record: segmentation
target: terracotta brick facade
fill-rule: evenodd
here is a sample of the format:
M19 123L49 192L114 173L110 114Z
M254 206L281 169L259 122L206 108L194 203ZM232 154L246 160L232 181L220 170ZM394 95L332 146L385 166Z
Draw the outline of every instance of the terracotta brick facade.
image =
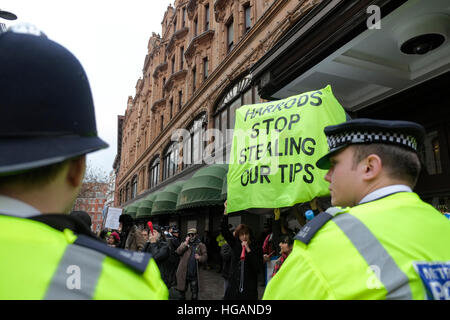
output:
M105 204L107 200L108 183L94 182L88 182L83 184L82 189L79 195L76 200L72 211L84 211L88 213L91 218L92 224L91 228L93 232L100 232L103 222L102 212Z
M199 116L203 116L205 129L217 128L218 107L226 101L226 95L239 87L240 83L249 84L251 79L243 82L251 67L309 10L320 2L311 0L205 0L201 1L175 0L174 7L169 6L162 20L162 36L153 33L148 42L148 53L143 63L143 77L137 80L135 97L129 97L125 115L119 117L118 152L114 165L117 174L116 183L115 206L123 206L129 203L140 194L145 193L156 186L150 182L152 174L157 174L157 185L165 179L164 155L171 144L172 133L177 129L192 127L194 122ZM151 173L152 164L159 158L159 169ZM176 175L184 170L184 165L179 163L174 170ZM251 101L260 101L255 87ZM183 157L183 146L175 150L179 158Z

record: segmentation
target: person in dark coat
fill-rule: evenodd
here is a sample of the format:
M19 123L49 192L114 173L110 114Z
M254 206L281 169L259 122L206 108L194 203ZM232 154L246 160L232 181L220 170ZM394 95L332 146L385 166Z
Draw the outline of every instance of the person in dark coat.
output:
M121 214L119 218L119 234L121 241L118 247L124 250L128 235L133 225L133 219L130 215L126 214Z
M257 244L253 236L251 229L245 224L240 224L235 230L233 235L228 228L228 216L226 212L226 201L224 215L221 226L221 231L225 239L230 246L232 251L231 268L231 276L227 290L226 289L224 300L257 300L258 296L257 283L258 271L262 263L262 251Z
M224 279L224 298L227 289L229 285L229 283L231 276L231 266L232 254L232 250L230 246L226 241L221 247L220 252L220 253L222 257L222 268L221 272L222 276Z
M153 233L149 231L149 241L144 245L143 251L150 253L157 264L160 271L161 277L168 288L171 282L170 275L170 270L169 255L170 253L168 244L162 236L161 228L157 225L153 225Z
M166 239L168 246L169 250L168 267L168 281L166 284L169 289L176 286L176 272L179 264L180 258L176 251L180 245L179 232L178 228L175 226L169 230L169 235Z
M83 222L89 230L91 230L92 222L90 215L87 212L83 211L72 211L70 214L70 216L74 217L79 220Z
M197 230L191 227L188 231L188 235L185 241L180 244L176 251L181 256L179 265L176 273L177 283L177 290L179 291L181 299L185 301L185 294L189 284L192 295L191 300L198 300L198 293L201 288L202 276L200 272L198 264L206 262L208 256L206 247L197 237Z

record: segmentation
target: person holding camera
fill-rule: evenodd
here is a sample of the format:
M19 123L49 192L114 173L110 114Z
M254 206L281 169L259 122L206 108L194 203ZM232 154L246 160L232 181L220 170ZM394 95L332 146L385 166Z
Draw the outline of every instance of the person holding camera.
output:
M186 299L185 295L189 285L190 287L192 300L198 300L199 285L200 281L199 282L200 277L198 264L206 262L208 257L206 246L198 238L196 228L189 228L187 237L184 242L178 247L176 251L179 256L181 256L176 275L177 281L177 289L180 293L182 301Z

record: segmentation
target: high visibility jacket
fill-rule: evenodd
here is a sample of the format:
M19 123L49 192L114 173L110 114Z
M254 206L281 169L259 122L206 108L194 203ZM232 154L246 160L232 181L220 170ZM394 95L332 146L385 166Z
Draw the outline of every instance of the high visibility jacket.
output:
M433 273L430 268L434 263L447 265L440 269L444 270L450 265L450 251L447 246L450 241L450 225L442 215L430 205L420 200L417 194L410 192L399 192L374 201L341 210L326 222L326 213L321 213L303 228L296 237L293 250L279 271L269 283L265 291L263 299L426 299L426 282L416 269L418 264L425 264L425 272L430 280ZM448 291L450 282L450 267L447 275L441 272ZM440 292L444 298L449 293ZM317 231L317 223L322 223ZM308 235L313 230L314 235ZM436 279L440 275L435 273Z
M151 255L112 248L92 238L81 235L77 236L70 230L59 231L43 223L28 219L0 215L0 299L168 299L168 290L161 279L159 270Z
M221 233L216 237L216 241L219 247L222 247L226 242L226 241L222 234Z

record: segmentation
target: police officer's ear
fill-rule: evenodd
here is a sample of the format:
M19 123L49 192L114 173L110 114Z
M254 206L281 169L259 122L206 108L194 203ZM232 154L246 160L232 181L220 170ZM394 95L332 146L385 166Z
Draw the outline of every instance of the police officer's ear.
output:
M381 158L376 154L369 154L365 159L361 161L360 165L361 167L360 168L362 172L362 179L366 181L372 180L380 176L383 167Z
M70 185L75 188L80 187L84 178L84 177L86 166L86 157L87 156L83 155L82 156L72 159L68 161L68 165L67 180Z

